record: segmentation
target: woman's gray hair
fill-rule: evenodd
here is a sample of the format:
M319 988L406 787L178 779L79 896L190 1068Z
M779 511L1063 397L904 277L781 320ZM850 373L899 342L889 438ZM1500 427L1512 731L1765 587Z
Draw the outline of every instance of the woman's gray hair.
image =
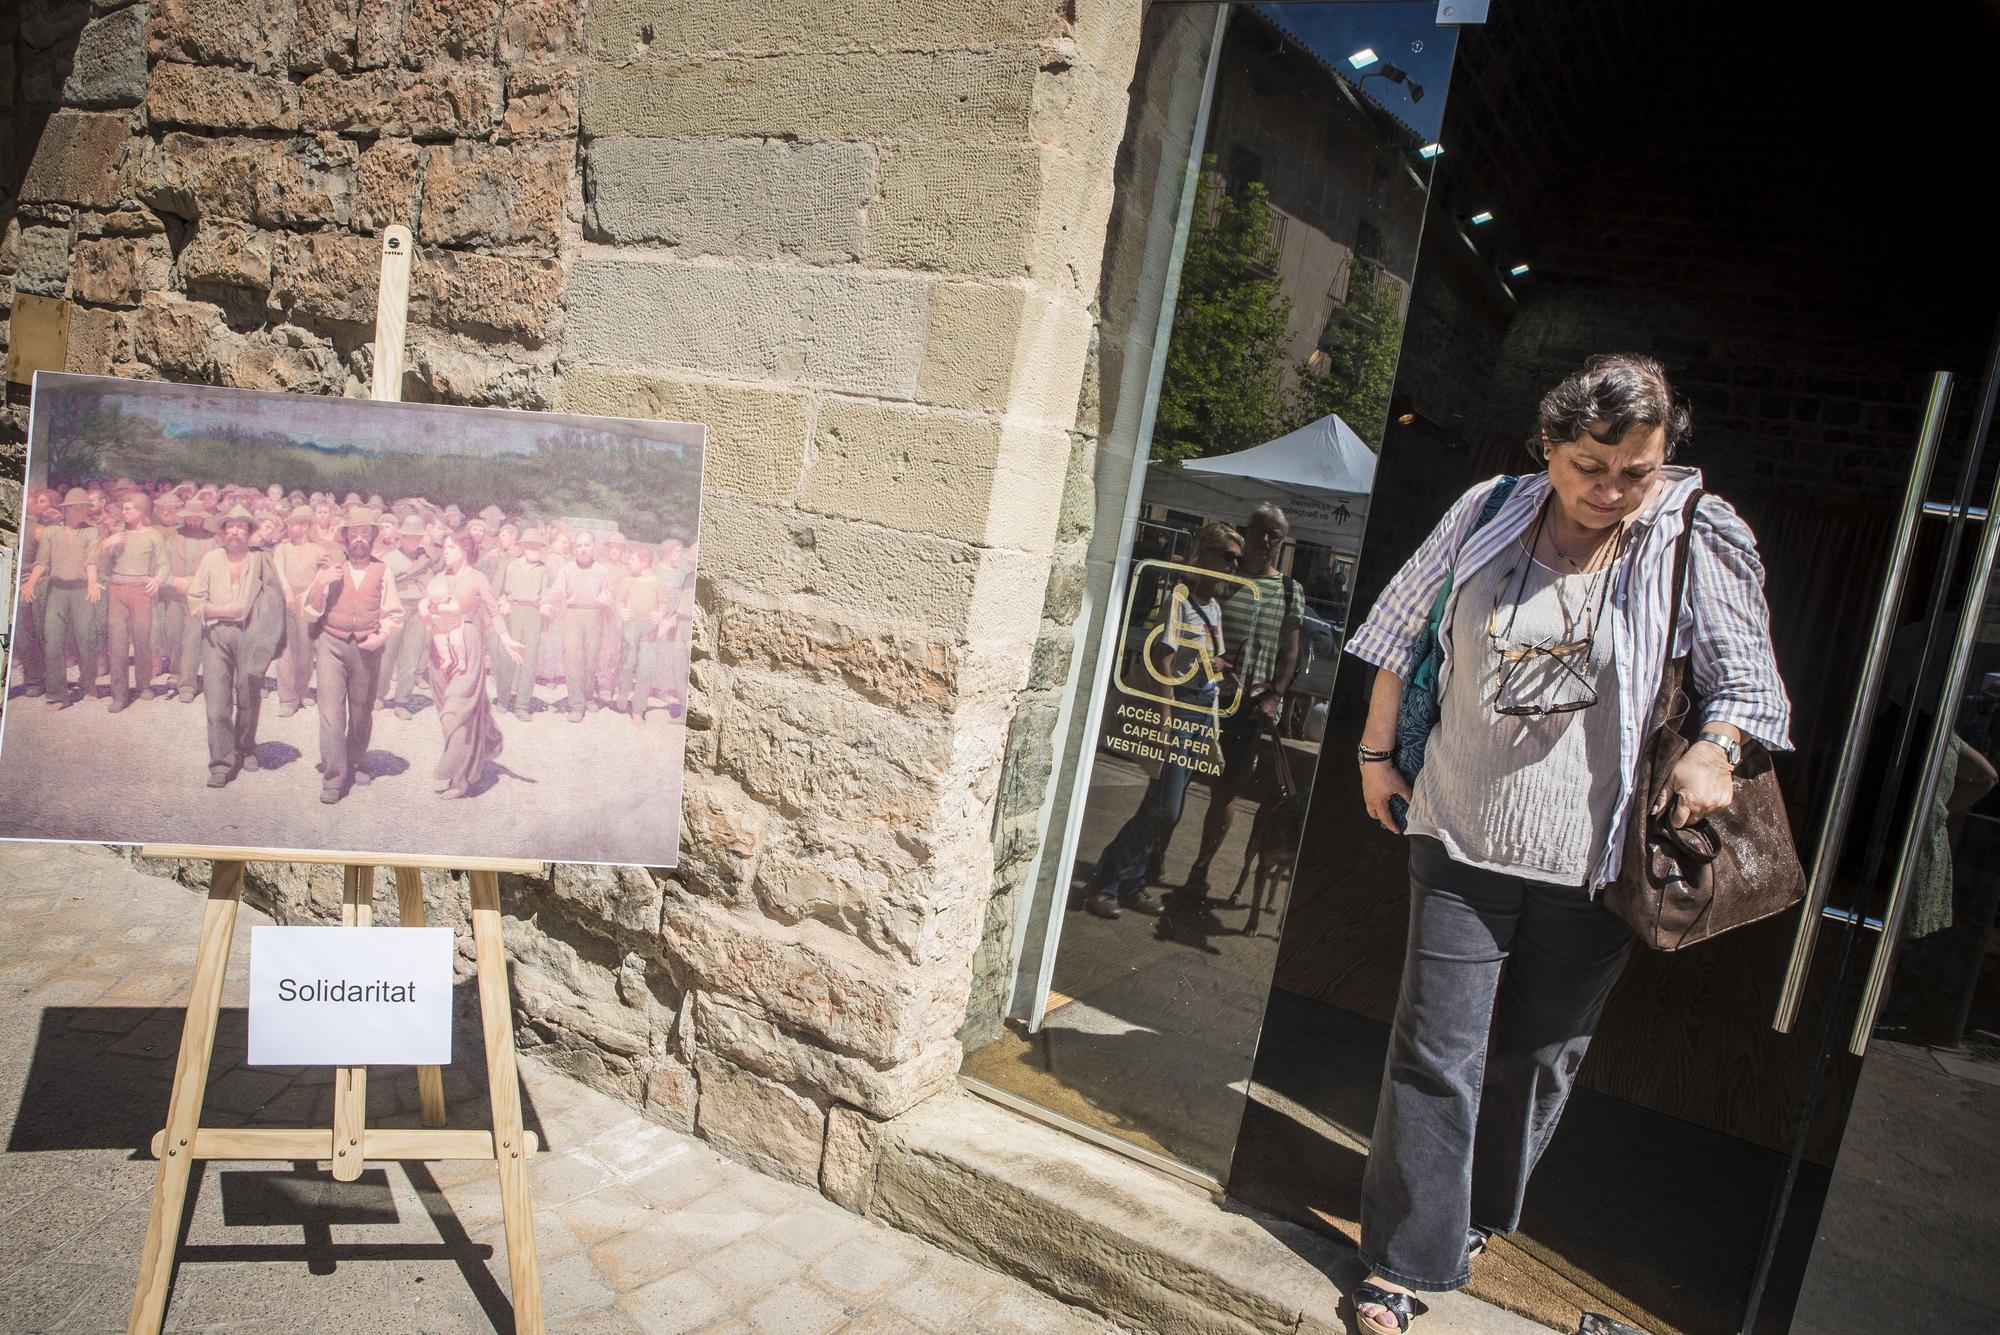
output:
M1655 359L1637 354L1597 354L1540 399L1538 431L1529 451L1538 459L1544 459L1543 438L1551 445L1575 442L1587 433L1601 444L1617 445L1632 427L1666 427L1666 457L1670 459L1691 433L1691 415L1687 406L1676 398L1663 366Z

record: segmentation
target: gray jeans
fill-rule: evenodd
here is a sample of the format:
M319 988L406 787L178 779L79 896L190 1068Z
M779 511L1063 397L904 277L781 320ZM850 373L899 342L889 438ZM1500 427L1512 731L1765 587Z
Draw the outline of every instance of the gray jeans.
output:
M1413 837L1410 856L1412 891L1409 941L1362 1193L1361 1255L1373 1272L1415 1291L1450 1291L1468 1282L1468 1246L1475 1235L1510 1232L1518 1225L1526 1184L1556 1125L1602 1009L1627 957L1632 937L1624 923L1583 891L1455 863L1436 839Z

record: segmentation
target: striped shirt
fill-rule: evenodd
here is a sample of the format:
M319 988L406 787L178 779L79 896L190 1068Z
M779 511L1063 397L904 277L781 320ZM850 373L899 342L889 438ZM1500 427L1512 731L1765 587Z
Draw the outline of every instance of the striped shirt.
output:
M1772 652L1763 571L1752 533L1726 501L1705 495L1696 513L1688 581L1673 649L1688 654L1703 721L1732 724L1773 751L1789 750L1790 704ZM1632 521L1631 544L1611 593L1609 617L1618 682L1620 790L1590 883L1595 888L1616 879L1633 805L1632 779L1665 660L1671 569L1687 496L1702 485L1698 469L1664 466L1655 493ZM1459 499L1386 587L1345 650L1407 680L1433 598L1455 564L1451 604L1464 580L1521 538L1550 490L1546 473L1524 477L1489 524L1467 536L1494 481L1478 484ZM1452 605L1440 625L1439 693L1448 689L1452 658Z

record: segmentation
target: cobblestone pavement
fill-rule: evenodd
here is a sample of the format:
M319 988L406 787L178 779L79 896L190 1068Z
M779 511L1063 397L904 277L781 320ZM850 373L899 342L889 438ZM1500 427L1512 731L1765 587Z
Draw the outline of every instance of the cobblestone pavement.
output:
M8 1332L123 1330L144 1233L155 1163L139 1149L164 1122L202 900L97 848L0 843L0 1032L0 1328ZM775 1181L523 1057L524 1107L545 1148L531 1169L547 1328L576 1335L630 1332L1090 1332L1117 1327L916 1239L857 1217L806 1189ZM314 1163L200 1164L167 1329L185 1331L394 1333L511 1330L497 1178L491 1165L466 1162L372 1166L358 1183L339 1184ZM266 919L246 906L241 912L204 1124L328 1125L332 1072L246 1066L247 926ZM485 1124L478 1030L461 1024L446 1088L452 1126ZM415 1125L415 1074L391 1069L370 1074L370 1120L377 1125Z

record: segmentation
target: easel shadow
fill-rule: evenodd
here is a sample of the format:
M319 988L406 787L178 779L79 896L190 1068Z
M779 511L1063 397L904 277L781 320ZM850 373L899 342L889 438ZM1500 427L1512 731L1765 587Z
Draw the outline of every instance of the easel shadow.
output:
M427 1163L406 1160L400 1166L437 1235L437 1241L332 1242L334 1227L401 1223L386 1167L369 1168L355 1183L336 1183L327 1168L302 1160L285 1167L197 1161L192 1169L174 1279L180 1264L254 1261L303 1263L313 1275L331 1274L342 1261L452 1261L496 1330L513 1330L513 1309L488 1264L496 1249L471 1239ZM45 1007L5 1152L11 1154L115 1149L151 1166L150 1138L164 1126L185 1014L184 1007ZM325 1126L332 1120L332 1069L247 1066L247 1011L233 1007L220 1010L203 1120L206 1126ZM476 986L469 981L454 987L454 1065L443 1073L450 1126L483 1127L489 1124ZM369 1072L369 1124L386 1127L418 1125L416 1068L379 1066ZM298 1226L298 1243L187 1242L211 1174L219 1190L222 1227ZM549 1138L525 1086L521 1090L523 1121L548 1148ZM149 1171L132 1188L141 1202L152 1187Z

